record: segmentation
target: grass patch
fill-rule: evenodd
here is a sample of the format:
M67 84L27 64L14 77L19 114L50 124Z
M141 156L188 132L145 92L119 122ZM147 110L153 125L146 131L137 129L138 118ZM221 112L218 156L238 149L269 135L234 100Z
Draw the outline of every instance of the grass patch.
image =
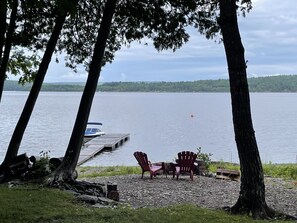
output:
M209 171L213 173L216 173L217 169L221 169L238 170L239 172L240 168L239 164L232 163L220 161L221 162L211 162L209 167Z
M286 179L297 180L297 164L273 164L269 163L271 164L264 164L263 167L264 174L269 176L274 177Z
M7 185L0 185L0 191L1 195L0 204L0 218L2 223L15 222L50 222L46 219L58 220L55 222L63 222L63 219L70 218L73 213L81 213L76 209L77 205L73 201L73 196L64 192L58 190L39 187L35 185L19 186L11 188L8 188Z
M35 185L19 186L10 188L5 184L1 184L0 189L1 196L0 203L0 215L1 223L48 223L52 222L59 223L71 223L76 222L93 223L98 222L98 223L121 222L125 223L132 222L144 223L169 222L175 223L188 222L219 222L223 223L242 222L251 222L256 223L269 221L256 221L244 216L232 216L220 211L216 211L204 209L191 205L182 205L160 208L148 208L134 209L127 206L122 206L114 209L106 208L93 208L76 202L71 194L58 190L39 187Z
M295 164L275 164L270 163L266 164L263 164L263 167L264 175L269 176L276 178L282 178L288 180L297 180L297 165ZM230 163L226 162L212 162L209 169L211 172L215 173L218 168L230 169L231 170L240 170L240 166L237 164Z
M97 167L85 167L78 167L79 178L91 178L103 176L125 175L130 174L141 174L141 168L138 166L119 166ZM297 164L273 164L269 163L267 164L263 164L263 170L265 175L277 178L282 178L288 180L297 180ZM219 162L211 162L209 167L209 171L215 173L218 168L221 168L233 170L240 170L239 164L230 163L221 161Z
M86 166L88 167L78 167L77 170L80 178L91 178L103 176L109 176L122 175L133 174L137 174L141 173L141 168L137 166L117 166L97 167L90 167Z

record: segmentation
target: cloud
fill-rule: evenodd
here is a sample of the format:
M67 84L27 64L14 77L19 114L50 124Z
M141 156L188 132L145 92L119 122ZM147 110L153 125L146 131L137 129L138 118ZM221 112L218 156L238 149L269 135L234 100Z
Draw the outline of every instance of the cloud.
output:
M227 70L225 54L223 44L219 44L211 40L207 40L196 31L191 30L191 36L190 41L174 53L170 51L158 52L150 46L144 46L137 44L131 44L130 48L124 49L117 54L115 61L106 71L110 73L110 79L114 73L120 72L129 73L129 80L166 81L205 79L216 79L226 77ZM243 43L245 48L245 56L248 61L248 66L247 73L259 76L279 74L297 74L296 64L297 58L296 54L297 46L297 13L293 6L293 0L280 2L276 0L259 0L253 2L253 10L244 17L239 17L239 26Z
M292 4L294 4L293 0L284 1L280 2L275 0L259 0L254 2L252 11L244 18L240 18L239 21L242 39L246 52L245 56L248 61L248 72L256 74L259 76L265 75L284 74L297 74L295 65L297 60L296 52L297 48L297 13Z
M133 43L128 47L123 47L120 51L116 53L114 62L105 66L102 70L100 80L101 82L118 81L171 81L227 78L227 68L224 48L223 44L219 44L213 40L208 40L191 27L189 31L191 35L189 42L175 52L171 50L159 52L155 50L151 41L146 40L147 45L137 43ZM244 17L241 16L238 18L242 41L245 49L245 57L248 62L248 67L247 72L251 75L263 76L263 75L286 74L297 74L297 67L296 63L297 59L297 12L294 6L296 4L295 0L280 1L278 0L258 0L253 2L253 9ZM48 74L45 81L49 82L74 81L85 81L87 76L86 72L82 69L76 74L64 67L62 62L59 64L51 64Z

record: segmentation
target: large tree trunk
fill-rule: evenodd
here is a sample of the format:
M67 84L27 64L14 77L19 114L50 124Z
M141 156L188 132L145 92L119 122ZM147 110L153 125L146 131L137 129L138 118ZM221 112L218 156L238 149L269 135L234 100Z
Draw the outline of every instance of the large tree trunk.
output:
M78 160L83 141L83 134L85 130L89 116L90 111L94 96L97 88L97 84L99 79L106 43L109 35L110 29L112 22L112 18L115 10L116 4L116 0L108 0L105 6L102 21L100 27L98 31L97 41L96 41L91 63L90 66L88 77L80 103L79 108L74 126L70 140L62 163L56 171L47 180L47 184L52 185L58 183L62 183L65 181L73 181L73 174L77 165Z
M6 22L7 6L7 1L0 1L0 65L1 67L2 56L4 44L5 35L6 31Z
M0 169L4 175L4 179L8 172L8 164L13 158L17 156L18 152L24 133L29 121L35 105L45 76L49 65L58 40L66 17L66 13L62 15L58 15L54 29L48 43L42 60L37 74L33 84L26 102L13 134L8 147L5 158L2 164Z
M239 198L236 204L231 208L231 212L248 214L256 218L268 218L272 217L274 213L267 205L265 199L265 189L263 171L260 157L252 122L251 114L249 93L247 79L245 58L244 57L244 48L241 41L240 33L238 27L236 9L236 0L220 0L220 17L218 21L221 28L228 66L232 106L233 122L234 126L235 138L240 162L241 174L241 184Z
M12 5L12 9L10 17L10 22L5 40L5 47L3 57L1 57L0 70L0 102L1 102L4 85L4 84L6 77L6 72L9 59L10 51L11 51L12 41L13 34L15 30L17 13L18 4L18 0L13 0ZM6 6L4 2L3 1L0 5L1 9L1 13L4 13L3 9L4 10L6 10ZM5 26L2 28L5 29Z

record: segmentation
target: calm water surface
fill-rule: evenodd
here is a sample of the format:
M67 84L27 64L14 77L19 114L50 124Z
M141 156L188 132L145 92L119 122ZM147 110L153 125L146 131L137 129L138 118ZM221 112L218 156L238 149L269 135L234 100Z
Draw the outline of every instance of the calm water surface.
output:
M84 165L136 165L136 161L133 155L133 151L140 150L146 152L152 161L172 161L180 150L189 150L196 151L196 148L201 147L203 152L212 153L212 160L220 160L238 162L238 157L234 139L231 110L230 93L96 93L89 121L102 121L104 131L108 133L130 133L130 140L120 147L112 152L103 153ZM297 93L252 93L251 100L254 127L261 156L263 162L285 163L297 163ZM63 156L67 147L80 101L81 93L41 92L21 145L20 153L26 152L29 156L38 155L40 151L50 151L50 156ZM28 94L24 92L5 92L0 107L0 161L3 160L10 138L21 112Z

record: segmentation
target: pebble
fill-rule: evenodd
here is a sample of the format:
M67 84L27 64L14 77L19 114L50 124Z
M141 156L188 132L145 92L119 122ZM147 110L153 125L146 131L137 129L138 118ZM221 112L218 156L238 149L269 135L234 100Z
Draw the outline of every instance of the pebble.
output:
M214 177L194 176L194 181L191 181L189 176L181 176L178 180L160 175L151 180L148 174L142 180L140 175L123 175L117 176L90 178L87 179L88 181L107 184L107 182L116 182L118 186L118 190L120 195L120 202L127 203L135 208L150 207L162 207L179 204L193 204L202 207L212 209L220 209L227 206L231 206L235 204L239 195L240 182L236 181L216 179ZM266 199L267 204L274 209L285 213L297 217L297 187L295 186L293 181L285 181L281 179L265 177Z

